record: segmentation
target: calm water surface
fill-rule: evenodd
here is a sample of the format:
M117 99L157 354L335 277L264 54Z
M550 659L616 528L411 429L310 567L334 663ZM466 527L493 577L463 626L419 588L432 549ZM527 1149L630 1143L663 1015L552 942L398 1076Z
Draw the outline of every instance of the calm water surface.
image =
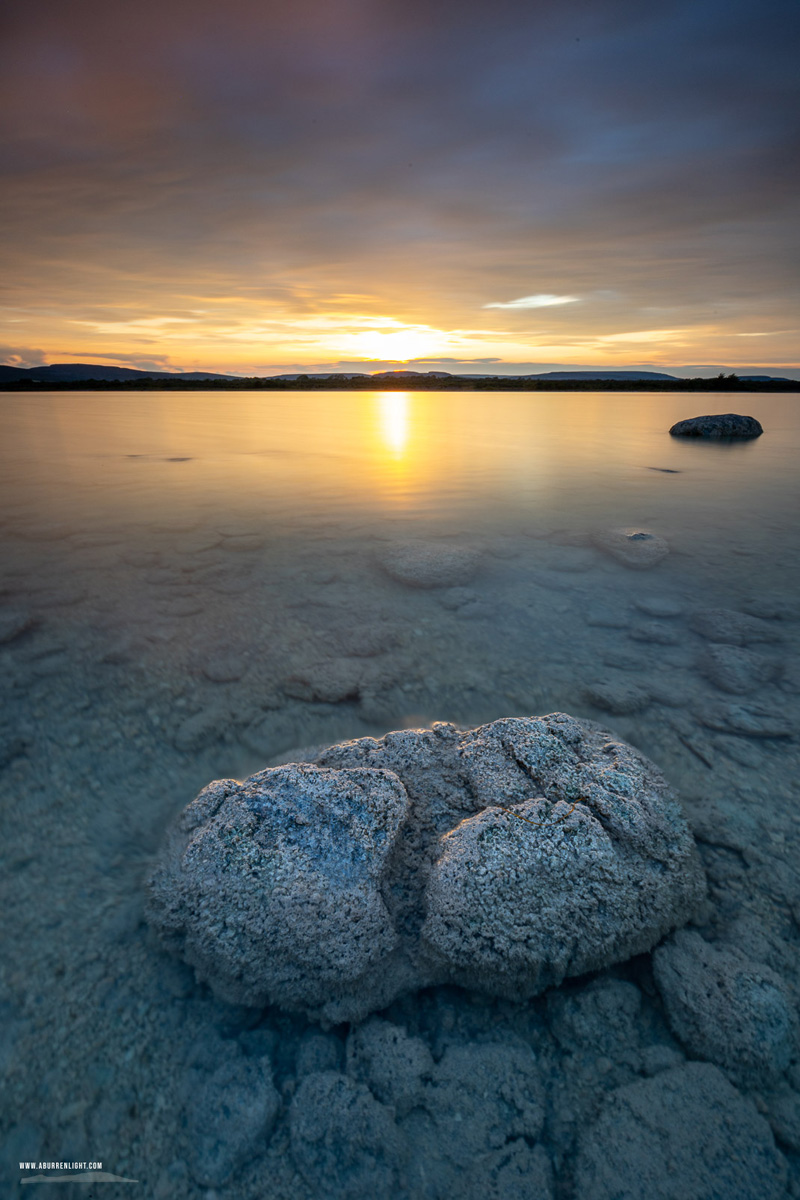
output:
M142 1181L118 1194L166 1197L315 1195L279 1124L265 1157L252 1153L217 1192L198 1181L183 1115L189 1093L235 1041L248 1054L262 1037L287 1106L297 1079L297 1048L310 1031L276 1013L266 1017L223 1006L158 949L142 920L142 883L169 820L213 777L246 775L293 748L445 720L468 726L504 716L562 710L603 722L651 756L679 788L696 831L728 821L727 843L750 864L734 913L720 906L706 933L717 936L757 913L788 980L796 968L798 762L791 732L798 710L800 396L792 395L289 393L76 393L0 396L0 632L2 845L7 941L2 967L3 1059L12 1098L3 1124L12 1195L21 1158L101 1160L107 1170ZM768 622L775 639L753 648L768 664L759 683L732 693L709 668L693 614L709 607L735 610ZM666 430L683 416L730 410L757 416L767 432L758 441L721 445L671 439ZM391 565L408 542L429 554L469 550L471 569L433 587L410 586ZM597 546L598 534L624 525L666 538L671 553L652 570L631 570ZM748 705L763 737L746 735L719 706ZM433 1010L463 1019L458 996L428 997ZM569 1162L569 1139L548 1151ZM557 1173L554 1195L572 1195Z

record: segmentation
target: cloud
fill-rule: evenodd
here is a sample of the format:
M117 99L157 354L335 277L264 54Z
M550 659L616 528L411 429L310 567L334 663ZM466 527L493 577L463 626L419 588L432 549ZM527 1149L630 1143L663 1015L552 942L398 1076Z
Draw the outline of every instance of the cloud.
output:
M523 297L509 302L494 302L483 305L484 309L526 309L556 306L578 302L579 297L571 296L562 296L543 293Z
M129 353L138 348L198 358L208 369L250 366L264 325L281 314L286 325L345 307L359 314L358 334L373 319L394 318L404 330L464 330L482 307L493 310L498 336L517 343L526 313L545 308L549 345L565 347L574 336L589 347L610 333L661 323L694 331L690 356L715 360L723 351L706 336L788 328L797 272L787 248L796 238L797 105L794 0L667 0L649 7L632 0L497 1L330 0L228 0L223 9L213 0L140 0L132 5L73 0L68 4L7 0L0 56L4 229L0 250L0 298L17 312L2 340L44 347L48 358L68 339ZM515 360L550 353L529 337L525 345L487 351ZM294 325L311 342L307 362L321 353L310 326ZM775 355L792 353L791 335L776 335ZM447 345L438 352L470 358L469 347ZM485 304L487 294L518 298Z

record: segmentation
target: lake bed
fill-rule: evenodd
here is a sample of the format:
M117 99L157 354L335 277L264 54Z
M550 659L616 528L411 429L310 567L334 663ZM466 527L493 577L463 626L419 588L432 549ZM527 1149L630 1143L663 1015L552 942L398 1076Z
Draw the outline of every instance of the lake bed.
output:
M347 1071L353 1032L221 1003L157 945L143 918L144 884L170 821L211 778L243 778L293 749L445 721L466 728L505 717L562 711L601 723L654 761L679 793L709 877L709 898L693 926L710 944L737 947L797 988L800 907L797 726L800 709L799 397L795 395L328 393L196 393L5 395L0 402L2 585L0 627L4 890L9 942L2 968L6 1066L12 1103L5 1122L9 1159L94 1159L158 1197L317 1197L325 1171L292 1141L292 1099L308 1075ZM520 1007L443 987L398 1001L384 1017L427 1048L440 1071L471 1046L527 1046L536 1056L543 1115L534 1135L503 1108L474 1118L473 1137L486 1156L519 1141L517 1196L575 1196L576 1149L584 1124L604 1121L604 1098L692 1059L668 1027L646 955ZM268 1059L281 1103L271 1137L218 1182L205 1178L186 1128L193 1096L229 1058ZM394 1114L378 1145L409 1129L426 1149L421 1175L405 1167L386 1196L469 1195L470 1150L449 1151L460 1077L454 1069L432 1103ZM740 1090L779 1134L782 1163L764 1195L800 1195L800 1119L789 1129L786 1107L800 1103L800 1070L795 1063L768 1083ZM742 409L765 426L757 441L718 444L669 438L672 423L701 412ZM665 538L670 554L649 570L631 570L603 548L603 533L621 527Z

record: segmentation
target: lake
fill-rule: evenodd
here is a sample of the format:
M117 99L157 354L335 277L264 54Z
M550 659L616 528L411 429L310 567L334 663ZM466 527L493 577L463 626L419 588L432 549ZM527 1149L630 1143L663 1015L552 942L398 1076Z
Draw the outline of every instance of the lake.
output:
M500 718L562 711L601 723L653 760L680 793L709 878L709 898L694 926L710 944L735 948L779 977L792 996L798 984L800 775L795 737L800 703L799 394L196 392L6 394L0 396L0 649L4 923L2 1056L8 1085L4 1139L13 1195L20 1160L93 1161L140 1186L108 1182L102 1196L277 1198L374 1194L373 1149L341 1148L342 1161L357 1161L350 1190L323 1191L286 1115L304 1073L346 1069L348 1028L321 1029L296 1016L224 1004L162 949L143 918L144 886L170 820L213 778L243 778L291 750L444 721L466 728ZM535 1153L508 1117L469 1117L493 1154L505 1120L524 1158L514 1196L572 1196L576 1140L606 1094L695 1058L669 1028L645 956L522 1008L444 987L396 1002L387 1017L441 1062L448 1040L483 1045L500 1031L536 1051L546 1101ZM186 1122L197 1090L231 1057L269 1061L281 1103L269 1140L234 1150L231 1171L199 1165ZM386 1196L471 1195L469 1148L452 1162L448 1090L441 1080L426 1135L430 1161ZM800 1187L800 1115L787 1133L787 1104L800 1104L800 1067L781 1062L767 1083L738 1088L780 1134L781 1169ZM739 444L672 439L667 430L683 417L734 410L760 419L765 435ZM656 566L632 570L610 552L607 533L620 527L663 538L670 551ZM600 987L616 999L583 1042L577 1011ZM719 640L704 612L729 609L753 634ZM415 1117L393 1106L372 1140L382 1149ZM38 1196L86 1195L85 1184L39 1184Z

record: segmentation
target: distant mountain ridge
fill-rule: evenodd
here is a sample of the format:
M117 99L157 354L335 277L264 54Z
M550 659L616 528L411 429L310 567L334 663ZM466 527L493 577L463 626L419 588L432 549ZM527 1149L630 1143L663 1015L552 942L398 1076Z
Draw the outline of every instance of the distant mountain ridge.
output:
M234 379L238 376L206 372L169 372L145 370L96 364L66 363L39 367L23 368L0 365L0 382L28 379L46 382L72 382L91 379L103 381L112 381L139 378L156 378L193 380L216 379Z
M361 380L372 378L376 380L478 380L497 379L506 382L517 380L521 381L586 382L590 381L627 382L643 381L682 382L687 376L637 369L608 370L604 369L566 370L519 374L491 372L456 374L441 370L417 371L410 369L387 370L378 372L301 372L259 376L247 376L200 371L172 372L83 363L61 363L45 366L25 368L0 364L0 384L27 380L38 383L66 384L84 381L119 382L148 379L193 382L229 380L239 382L247 378L290 381ZM742 374L736 376L743 382L792 382L785 377L765 374ZM720 374L738 374L728 369L719 368ZM718 372L717 368L707 368L709 374Z

